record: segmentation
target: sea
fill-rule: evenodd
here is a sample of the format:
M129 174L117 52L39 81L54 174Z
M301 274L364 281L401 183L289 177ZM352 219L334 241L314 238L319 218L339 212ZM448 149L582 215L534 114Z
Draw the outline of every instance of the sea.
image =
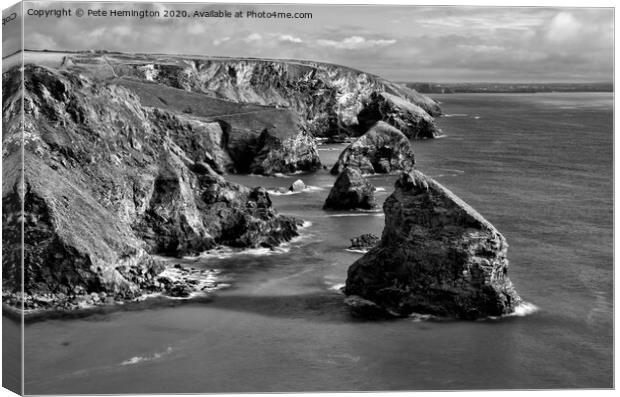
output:
M413 142L418 169L436 179L475 208L504 234L509 244L510 277L526 304L511 316L470 321L417 317L380 321L366 321L352 318L343 302L342 288L348 269L363 253L348 251L350 239L364 233L382 234L385 218L382 212L337 212L321 210L335 178L324 169L316 173L270 177L236 175L229 178L249 186L263 186L273 191L274 206L282 213L297 216L306 222L299 237L275 250L222 251L182 260L199 268L216 269L222 287L212 301L168 301L90 314L82 317L56 318L28 323L25 328L25 392L29 394L273 392L613 388L613 93L544 93L538 94L457 94L435 95L446 115L436 121L445 134L441 139ZM380 203L392 192L396 175L370 176ZM346 144L319 145L322 162L331 167ZM295 194L277 194L277 187L286 187L301 178L308 188ZM5 318L4 327L18 327Z

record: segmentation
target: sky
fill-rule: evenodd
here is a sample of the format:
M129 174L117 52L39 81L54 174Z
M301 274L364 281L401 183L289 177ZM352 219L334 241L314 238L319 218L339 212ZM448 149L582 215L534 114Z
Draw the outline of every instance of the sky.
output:
M135 3L95 3L25 2L25 9L42 10L61 8L148 10L163 11L170 8L192 11L222 10L239 11L259 10L312 13L312 19L184 18L81 17L43 18L26 15L24 44L27 49L81 50L86 49L103 49L126 52L190 54L227 56L307 59L346 65L398 81L459 82L611 82L613 78L614 22L612 8L425 7L407 6L251 5Z

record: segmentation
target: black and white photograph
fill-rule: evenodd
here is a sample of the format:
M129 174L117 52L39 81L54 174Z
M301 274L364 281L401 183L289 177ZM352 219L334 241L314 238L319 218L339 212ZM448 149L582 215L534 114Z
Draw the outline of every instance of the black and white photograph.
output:
M541 390L614 390L614 4L551 5L403 4L29 1L3 2L2 51L2 387L20 395L58 395L385 392Z

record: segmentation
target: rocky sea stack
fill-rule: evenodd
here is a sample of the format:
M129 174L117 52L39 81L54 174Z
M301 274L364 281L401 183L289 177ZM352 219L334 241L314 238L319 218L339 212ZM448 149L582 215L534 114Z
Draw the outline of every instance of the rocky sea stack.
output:
M347 167L341 172L333 186L326 200L323 208L333 210L351 210L356 209L371 210L377 207L376 201L374 195L375 187L364 178L360 171L354 167Z
M353 313L362 316L376 317L382 314L389 316L406 316L414 313L470 319L511 313L521 301L507 275L508 263L506 256L508 246L504 237L486 220L472 208L437 182L417 171L401 174L395 185L395 191L384 203L386 222L381 241L378 246L367 253L349 268L345 291Z
M369 97L365 106L358 115L358 122L362 130L370 127L378 121L384 121L401 131L410 139L422 139L435 138L443 134L441 130L435 125L434 120L429 114L419 107L406 100L394 95L384 92L375 92Z
M370 127L367 132L345 148L330 171L333 175L337 175L347 167L353 167L358 168L363 174L388 173L398 171L407 171L412 169L415 163L414 154L410 141L402 132L386 123L381 120Z

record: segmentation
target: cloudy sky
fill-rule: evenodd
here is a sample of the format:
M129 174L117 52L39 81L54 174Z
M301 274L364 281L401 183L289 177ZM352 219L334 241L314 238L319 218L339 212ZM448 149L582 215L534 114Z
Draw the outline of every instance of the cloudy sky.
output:
M253 10L312 12L312 19L224 19L220 18L150 19L100 17L39 18L31 16L25 18L25 47L32 49L103 49L132 52L144 52L310 59L347 65L399 81L425 81L570 82L611 81L613 77L613 11L609 8L407 7L299 5L286 6L172 4L178 10ZM170 6L139 3L91 3L78 5L85 9L106 9L165 10ZM63 7L63 3L43 3L25 2L25 8L44 9ZM66 2L65 7L76 9L77 4Z

